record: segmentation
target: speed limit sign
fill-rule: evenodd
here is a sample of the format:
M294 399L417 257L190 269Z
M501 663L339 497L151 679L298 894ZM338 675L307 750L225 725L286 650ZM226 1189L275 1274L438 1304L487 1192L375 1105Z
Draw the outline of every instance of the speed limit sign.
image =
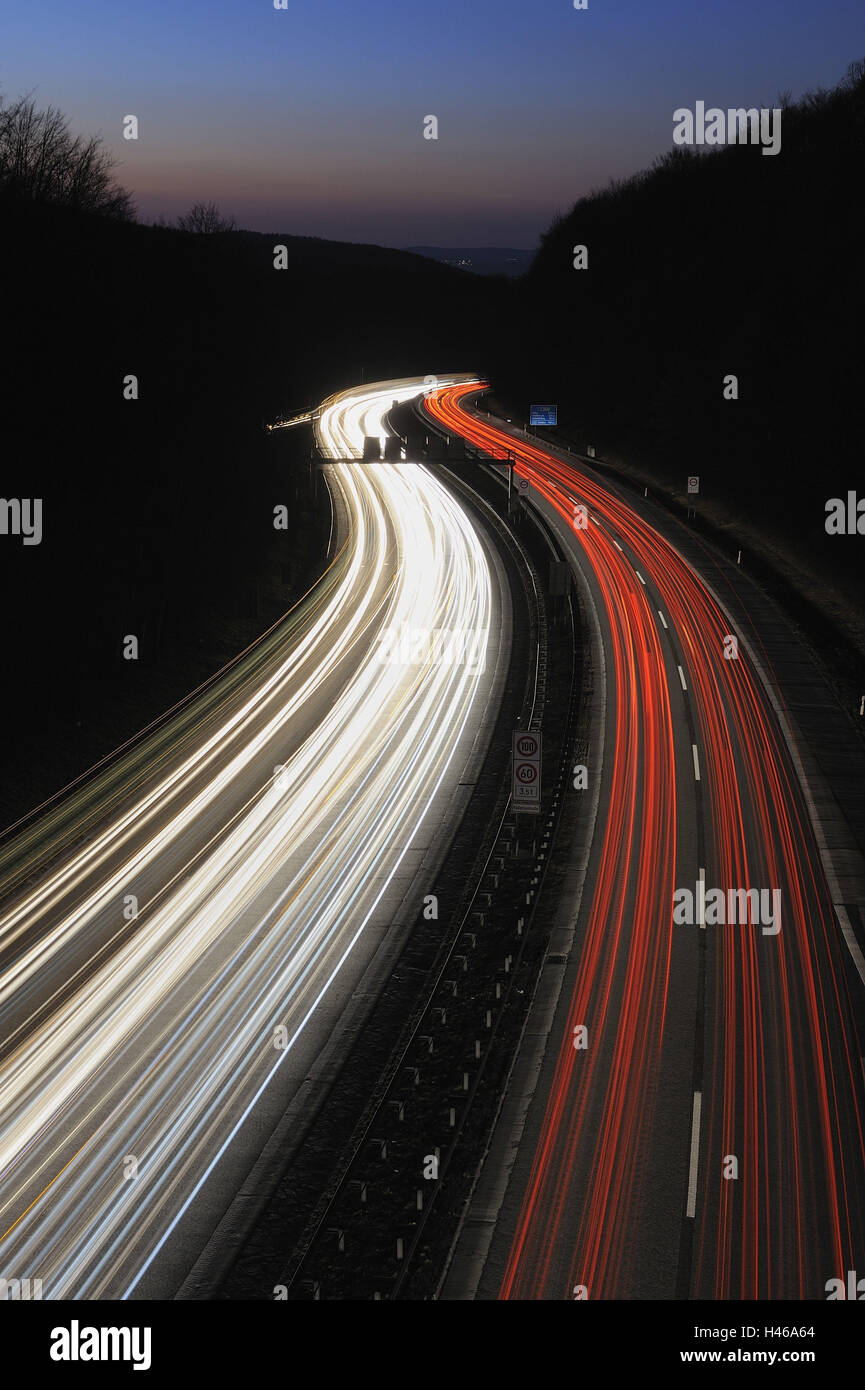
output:
M513 737L513 764L512 799L514 809L534 813L539 812L541 796L541 735L522 730L515 730Z

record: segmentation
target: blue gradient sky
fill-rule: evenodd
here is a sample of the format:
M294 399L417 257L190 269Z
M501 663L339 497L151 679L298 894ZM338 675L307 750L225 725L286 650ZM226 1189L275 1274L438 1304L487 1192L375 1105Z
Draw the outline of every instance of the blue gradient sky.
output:
M589 10L576 12L570 0L353 0L289 0L289 11L274 11L271 0L38 0L4 6L0 44L0 90L11 97L32 91L40 105L57 104L82 133L100 132L119 161L118 179L134 193L141 219L171 218L197 200L216 201L245 227L386 244L533 246L555 212L609 179L635 172L672 146L672 111L701 99L718 106L771 105L778 92L836 85L850 62L865 54L861 0L589 0ZM142 130L138 144L120 138L122 116L137 114ZM430 112L439 118L439 141L422 139L422 120Z

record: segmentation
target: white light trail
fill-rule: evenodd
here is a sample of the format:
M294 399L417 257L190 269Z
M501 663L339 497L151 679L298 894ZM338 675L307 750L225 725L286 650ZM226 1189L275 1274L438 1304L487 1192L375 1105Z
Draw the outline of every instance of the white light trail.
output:
M0 1270L38 1273L48 1298L122 1297L131 1294L272 1076L302 1034L380 903L445 778L479 690L490 633L491 580L482 546L465 512L429 470L417 464L330 465L352 532L329 582L273 645L266 662L249 654L247 673L222 703L210 694L198 720L184 716L183 737L160 737L165 754L154 767L131 761L128 786L112 813L0 912L0 1022L11 1047L0 1066ZM382 433L390 404L421 393L423 381L383 383L330 398L317 423L320 440L338 457L359 456L364 433ZM380 634L405 628L470 632L468 659L463 662L379 660ZM127 923L121 910L128 894L139 897L139 916ZM276 1028L285 1028L286 1047L273 1047ZM138 1176L123 1175L131 1155Z

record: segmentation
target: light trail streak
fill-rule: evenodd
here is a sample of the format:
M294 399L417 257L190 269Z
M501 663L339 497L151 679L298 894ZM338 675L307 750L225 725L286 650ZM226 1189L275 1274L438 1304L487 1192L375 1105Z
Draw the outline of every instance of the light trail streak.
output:
M501 1290L501 1298L569 1298L575 1284L586 1285L592 1298L627 1297L636 1275L638 1243L631 1238L654 1195L645 1187L645 1160L664 1060L664 1022L672 988L668 969L673 930L669 895L675 882L694 883L694 862L676 863L676 782L667 672L645 596L605 533L615 531L655 587L671 622L657 609L700 729L710 882L723 885L770 884L782 890L785 923L778 936L764 937L755 925L725 931L703 924L707 967L706 1048L701 1121L707 1155L694 1201L696 1230L690 1291L695 1298L824 1298L824 1279L861 1262L865 1233L863 1092L838 925L798 779L768 697L741 644L737 660L724 657L730 622L706 585L669 542L615 494L587 473L470 415L459 403L476 388L460 384L425 402L433 419L501 460L513 452L516 469L571 527L576 503L600 515L603 528L573 531L603 598L612 651L609 810L581 947L574 998ZM571 1045L572 1025L585 1022L595 1043L579 1055ZM737 1155L738 1181L722 1180L722 1156ZM625 931L625 901L632 903L633 920ZM683 1191L682 1215L693 1203Z
M490 635L491 580L481 543L462 508L424 467L400 464L332 465L332 475L351 529L327 580L242 668L124 760L124 777L113 771L75 792L75 814L50 810L50 830L60 851L31 881L17 870L14 847L5 854L9 900L0 917L0 1021L6 1045L0 1079L0 1271L34 1270L50 1299L130 1296L275 1074L298 1042L380 904L442 785L476 701ZM424 389L421 381L378 384L331 398L317 423L321 441L341 457L356 456L395 398L408 399ZM379 660L382 633L399 628L470 631L473 639L463 662ZM22 833L25 852L39 844L38 830ZM123 918L128 894L138 898L138 915ZM90 833L71 844L76 818Z

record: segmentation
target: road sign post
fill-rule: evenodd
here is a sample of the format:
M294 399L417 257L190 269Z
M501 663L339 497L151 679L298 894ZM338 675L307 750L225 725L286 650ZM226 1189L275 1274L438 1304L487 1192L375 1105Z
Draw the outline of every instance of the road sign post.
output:
M698 475L690 475L687 480L687 494L699 494L699 488L700 480ZM692 514L697 515L690 506L687 513L689 519Z
M516 729L513 734L512 755L513 770L512 775L512 804L515 811L519 813L539 814L541 799L541 734Z

